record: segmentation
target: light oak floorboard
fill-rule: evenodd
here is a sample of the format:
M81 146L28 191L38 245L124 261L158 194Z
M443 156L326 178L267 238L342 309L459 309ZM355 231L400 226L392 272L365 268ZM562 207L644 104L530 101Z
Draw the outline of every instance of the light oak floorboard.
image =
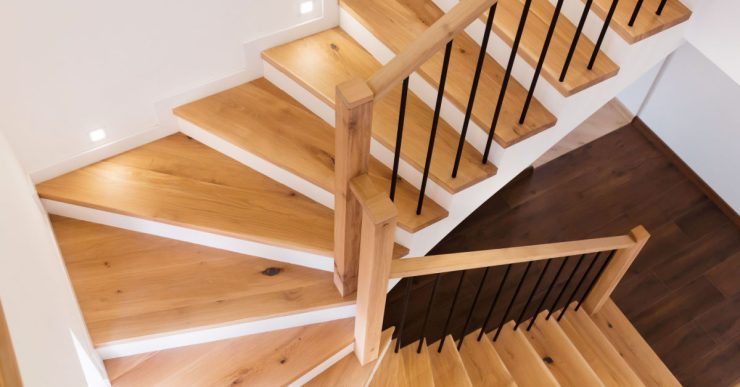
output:
M516 382L491 343L489 338L484 335L480 342L477 339L480 329L467 335L460 350L459 351L464 364L473 386L502 387L506 386L511 387L517 387Z
M509 322L502 328L501 333L497 340L493 344L494 347L518 385L522 387L529 386L533 387L550 386L558 386L560 385L538 354L524 335L521 330L513 330L514 322ZM493 338L493 333L488 335L489 339Z
M438 352L439 342L432 344L428 349L428 351L432 368L435 386L440 387L459 387L472 386L470 379L462 359L456 348L455 340L450 336L448 336L441 351Z

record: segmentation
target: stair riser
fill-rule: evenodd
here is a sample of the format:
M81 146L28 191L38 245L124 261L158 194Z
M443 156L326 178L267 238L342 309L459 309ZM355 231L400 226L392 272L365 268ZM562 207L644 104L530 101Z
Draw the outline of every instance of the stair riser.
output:
M173 332L162 335L132 339L125 342L103 345L95 348L104 360L199 344L291 328L354 317L356 309L354 304L340 307L331 308L256 321L231 324L222 326L201 328L193 331Z
M47 211L52 214L129 230L211 247L234 252L302 266L324 271L333 272L334 258L283 247L240 239L212 233L129 216L51 200L43 199L42 201Z

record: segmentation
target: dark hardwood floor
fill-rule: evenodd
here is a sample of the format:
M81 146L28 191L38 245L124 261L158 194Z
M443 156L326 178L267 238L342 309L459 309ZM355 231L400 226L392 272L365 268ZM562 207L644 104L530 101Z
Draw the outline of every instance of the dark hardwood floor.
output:
M627 126L520 177L480 207L429 253L436 254L545 243L624 234L637 225L643 224L653 236L613 294L613 299L683 384L690 386L726 386L740 383L740 230L680 171L632 126ZM434 278L420 277L413 282L405 336L414 337L421 329ZM440 332L445 323L460 274L443 275L427 331ZM467 273L450 325L450 332L461 332L483 272L479 271ZM481 321L503 273L503 267L490 273L472 320ZM385 325L397 325L402 312L404 282L390 293ZM535 265L528 278L532 281L543 267ZM520 279L522 269L516 268L509 278ZM440 334L426 332L430 342L438 339ZM512 292L517 282L511 279L505 291ZM515 305L509 319L518 316L519 310Z

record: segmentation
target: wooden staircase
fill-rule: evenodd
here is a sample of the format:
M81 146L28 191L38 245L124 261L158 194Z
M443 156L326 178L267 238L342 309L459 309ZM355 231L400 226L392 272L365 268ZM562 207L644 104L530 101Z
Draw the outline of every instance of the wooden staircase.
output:
M559 324L554 317L547 321L542 318L528 332L524 323L515 331L513 321L505 325L498 339L494 342L492 333L483 336L482 340L477 340L479 331L469 334L459 350L450 336L440 351L438 342L418 347L418 342L408 345L396 352L391 348L385 354L376 373L350 381L325 378L322 373L318 378L323 386L377 385L466 386L679 386L680 384L663 363L654 361L654 353L612 302L604 310L592 318L582 309L570 311ZM640 354L641 358L620 351L623 341L631 341L630 352ZM603 329L596 321L610 321ZM336 372L332 367L324 373L331 375ZM613 331L619 331L620 339L614 338Z
M442 51L433 53L408 75L412 84L404 99L401 82L386 89L363 118L371 122L367 139L349 150L343 144L358 122L337 91L356 79L368 80L389 68L380 51L399 58L446 18L447 0L341 0L339 4L348 19L335 27L264 51L265 76L175 108L174 113L182 131L36 185L46 208L89 331L114 386L299 385L675 385L679 384L613 303L607 302L596 315L571 311L561 323L543 319L530 331L505 326L498 340L477 340L473 331L458 352L451 336L439 352L439 343L406 346L396 351L392 330L374 332L376 359L361 364L352 352L371 344L357 338L369 316L362 290L344 292L345 271L358 270L350 243L362 244L359 254L376 254L369 267L382 260L386 241L374 237L389 235L387 270L408 254L423 255L472 210L471 196L481 203L515 175L486 157L485 142L499 97L504 101L492 141L512 153L559 123L557 118L535 94L524 121L519 118L531 87L519 81L491 51L482 56L478 93L470 113L471 136L461 139L459 119L466 111L481 48L479 40L460 30L454 37L446 87L434 107L444 60ZM584 36L576 47L566 81L558 80L577 23L561 14L541 76L565 99L616 77L620 67L601 50L592 70L585 69L596 44ZM536 67L554 8L548 0L533 1L516 57ZM642 17L636 30L626 28L622 8L618 8L611 27L631 44L688 19L690 12L677 1L670 1L663 18ZM504 43L514 47L524 0L499 0L491 32ZM364 169L361 181L347 178L347 157L366 157L351 166ZM379 269L371 290L385 294L388 274ZM601 15L609 3L596 0L592 12ZM398 175L392 205L387 198L396 171ZM409 263L407 274L422 273L426 268ZM380 203L387 212L368 213L366 208ZM452 177L452 162L460 152L458 174ZM346 221L363 217L362 230ZM342 207L351 197L358 201L353 208ZM430 138L431 122L438 122L435 137ZM399 117L405 117L403 131L399 136ZM486 12L471 23L484 24ZM466 0L465 7L485 0ZM377 308L385 299L373 298Z

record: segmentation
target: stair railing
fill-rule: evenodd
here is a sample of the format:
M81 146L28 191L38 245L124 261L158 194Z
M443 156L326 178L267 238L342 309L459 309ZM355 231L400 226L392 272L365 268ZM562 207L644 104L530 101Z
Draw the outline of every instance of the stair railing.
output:
M413 278L435 274L434 286L426 308L425 318L421 331L410 340L404 334L406 309L397 327L397 350L402 342L420 342L428 336L427 327L430 312L434 306L441 275L460 276L451 306L445 305L447 316L442 332L437 335L441 340L437 349L441 351L447 336L451 334L458 337L457 347L463 346L463 340L472 328L481 329L477 339L481 340L489 329L494 329L493 340L498 338L505 323L512 319L515 323L514 330L526 322L526 330L532 329L539 314L546 311L548 320L560 309L555 321L560 321L570 306L575 304L575 311L582 307L591 315L598 312L608 299L649 238L649 233L640 225L626 235L575 241L394 260L387 257L381 259L369 253L364 255L359 278L360 284L358 291L355 352L362 365L377 358L388 280L407 278L404 294L404 308L408 308ZM475 282L470 273L477 269L484 269L472 302L468 305L459 305L458 297L466 277L469 283ZM498 267L504 269L503 278L496 287L495 297L487 305L481 302L482 289L487 286L490 273ZM466 316L461 330L452 333L450 324L453 315L461 312ZM473 323L473 311L483 308L487 311L483 322ZM543 266L532 285L529 277L534 265ZM506 284L510 293L515 283L513 295L504 298ZM517 304L523 294L528 294L523 305ZM523 274L512 274L521 271L517 266L524 266Z
M399 166L405 114L410 75L444 48L444 55L425 163L419 188L417 213L421 215L443 99L448 67L452 53L453 41L464 29L483 15L487 16L487 25L482 42L475 74L455 159L452 163L451 174L456 177L481 73L495 16L497 0L462 0L421 34L416 40L368 79L354 79L338 85L336 90L335 199L334 249L335 257L335 283L343 297L357 291L356 352L363 364L377 357L386 287L385 282L390 274L396 213L392 211ZM376 191L371 185L368 173L374 104L400 85L402 89L398 128L391 180L390 194ZM496 106L491 106L494 113L481 163L488 163L492 143L529 11L532 0L526 0L510 55ZM518 124L524 125L532 98L562 6L562 0L559 0L548 31ZM589 0L563 67L560 82L564 81L589 9ZM588 67L592 68L611 17L608 16Z

